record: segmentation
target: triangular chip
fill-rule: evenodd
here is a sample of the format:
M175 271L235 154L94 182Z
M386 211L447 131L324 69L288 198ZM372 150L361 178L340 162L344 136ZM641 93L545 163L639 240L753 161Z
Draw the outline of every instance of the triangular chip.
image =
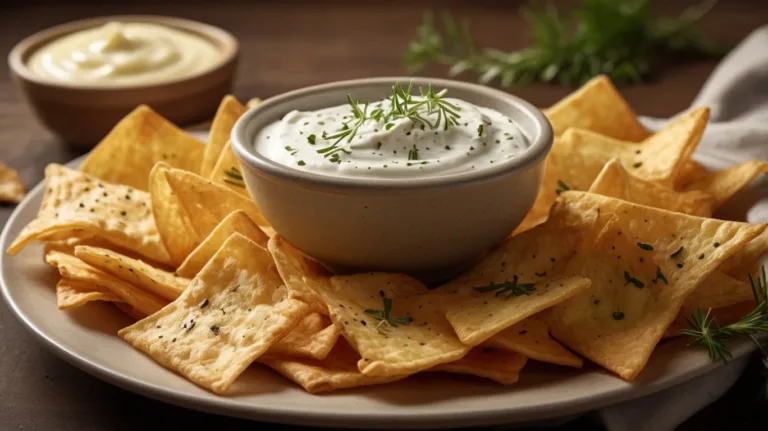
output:
M111 250L103 248L77 245L74 250L75 256L79 258L93 267L110 274L146 291L171 301L175 300L186 288L190 280L185 278L179 277L170 272L152 266L142 261L125 256Z
M157 296L149 293L132 285L95 268L76 257L56 250L52 250L45 254L46 262L58 268L60 275L67 279L91 285L101 286L119 298L123 302L131 306L136 314L144 316L152 314L164 307L168 302Z
M588 191L593 193L616 198L643 205L703 217L710 217L712 213L712 205L715 199L710 195L699 191L681 192L639 178L629 173L618 160L614 159L604 166L603 170L594 181Z
M191 252L176 271L180 276L190 278L194 277L204 266L216 252L231 234L236 232L242 234L266 249L269 238L248 216L244 211L237 211L230 214L220 222L218 226L214 229L192 253Z
M686 298L679 313L684 316L690 315L694 311L699 308L705 311L711 309L724 308L750 300L754 298L753 292L750 285L747 281L742 281L726 275L719 271L714 271ZM748 280L746 273L743 280Z
M210 175L225 145L228 141L234 125L238 119L247 109L232 95L226 95L222 100L212 122L208 141L203 154L201 167L199 172L201 176L208 178Z
M542 316L534 315L500 332L488 340L485 345L515 352L538 361L572 367L579 368L583 366L583 359L568 350L550 336L548 325Z
M168 252L171 262L175 265L181 264L194 249L203 241L194 230L191 222L178 197L171 188L166 177L166 172L171 169L170 165L159 161L150 172L150 192L152 203L152 211L159 235Z
M493 251L472 269L454 280L436 289L433 294L462 342L474 346L480 344L509 327L588 288L591 281L583 277L564 275L561 270L576 252L583 239L582 233L575 229L554 228L547 224L535 228L510 239Z
M247 198L252 198L246 187L242 173L242 169L239 161L235 155L231 147L231 143L227 142L222 151L220 156L208 178L215 183L227 188Z
M468 353L471 347L463 345L435 303L425 295L427 288L413 278L401 274L366 273L332 277L330 288L323 288L322 294L328 305L332 321L340 328L343 336L361 356L358 367L364 374L381 376L388 375L414 374L440 364L456 361Z
M206 238L226 216L236 211L244 211L267 235L271 236L275 233L256 205L252 200L190 172L174 169L170 169L165 172L168 183L186 212L193 228L200 238Z
M314 310L327 315L329 314L325 301L319 293L330 288L330 277L323 267L290 244L281 235L275 235L269 240L268 247L272 255L278 270L288 289L290 297L300 300L310 305Z
M28 243L35 240L51 241L78 238L82 239L93 238L101 239L139 254L158 263L169 263L170 259L157 231L153 217L149 194L126 186L107 183L91 176L56 164L49 164L45 171L45 191L37 217L24 228L8 249L8 253L12 255L17 253Z
M105 181L128 186L145 191L149 190L149 174L155 163L162 161L176 168L198 172L203 156L204 144L182 130L145 105L141 105L125 116L90 153L81 166L82 171Z
M634 142L641 141L651 134L641 125L632 109L606 75L600 75L592 79L577 90L544 111L551 124L556 136L561 136L568 128L580 128L590 130L617 139Z
M691 183L698 181L706 176L711 172L700 163L692 159L687 159L677 173L674 183L674 187L679 190L684 189Z
M291 358L275 355L266 355L258 361L268 366L292 381L298 384L308 392L317 394L338 390L388 383L403 379L409 375L386 375L376 376L366 375L360 372L357 366L361 356L342 338L338 342L328 356L321 361L311 359Z
M118 335L162 365L177 372L198 385L217 393L224 393L245 369L295 326L306 315L307 306L299 301L286 298L282 281L275 270L269 253L242 235L235 233L230 237L179 298L155 314L119 331Z
M477 347L472 349L469 353L462 358L454 362L439 365L427 371L438 371L462 374L467 374L490 379L502 384L512 384L518 381L520 372L526 364L528 359L523 355L500 348L488 347Z
M24 184L18 172L11 168L0 162L0 202L19 203L25 195L25 191Z
M560 197L553 210L552 218L560 218L562 213L576 215L600 212L600 222L608 219L594 245L585 247L569 264L568 272L578 272L593 281L591 288L555 306L548 312L551 335L574 351L614 372L626 380L633 380L644 367L656 345L677 315L686 297L724 260L764 230L766 226L701 218L657 209L589 193L567 192ZM584 227L590 229L600 228L600 224L590 223Z
M100 301L109 302L123 302L120 298L108 290L100 286L90 283L62 278L56 283L57 307L60 310L67 310L80 307L90 302Z
M758 270L764 257L768 255L768 228L764 232L749 242L726 260L720 267L721 271L735 278L744 280L748 274L752 274L754 278L758 276Z
M325 359L337 342L340 336L340 332L337 326L333 324L329 317L319 313L310 313L292 330L284 337L270 348L269 353L289 357L302 357L320 360Z
M699 178L688 181L680 188L685 191L701 191L709 194L713 196L715 201L713 207L717 209L761 174L768 173L768 161L753 160L722 170L707 173Z

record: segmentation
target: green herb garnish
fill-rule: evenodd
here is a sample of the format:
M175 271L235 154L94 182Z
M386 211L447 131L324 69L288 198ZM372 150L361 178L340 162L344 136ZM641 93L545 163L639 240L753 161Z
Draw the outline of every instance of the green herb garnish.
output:
M388 325L393 328L397 327L401 324L410 324L413 320L411 316L402 317L391 317L392 304L392 300L384 295L383 300L383 310L373 309L367 309L363 311L367 314L370 315L375 319L379 321L379 323L376 328L378 332L384 335L387 328L382 325Z
M484 125L482 124L480 124L477 129L478 136L481 137L482 137L484 129Z
M292 155L293 155L297 154L298 150L289 146L285 146L284 149L290 153Z
M499 283L492 283L486 286L476 287L473 289L482 293L494 291L497 293L494 295L498 297L506 294L505 299L514 296L531 295L535 290L534 283L528 283L518 284L518 275L514 275L512 280Z
M679 256L684 250L684 246L681 245L680 248L670 255L670 258L675 258Z
M222 179L227 183L236 186L241 187L245 187L243 177L240 171L236 167L231 167L229 170L225 171L224 177Z
M307 139L309 144L314 145L316 144L316 135L314 134L310 134Z
M646 285L643 282L638 279L633 277L628 271L624 271L624 277L627 283L624 285L628 284L632 284L638 288L642 288Z
M707 0L685 11L676 19L659 17L649 0L580 0L575 3L569 16L563 17L553 5L524 8L523 14L531 29L533 45L518 51L508 52L490 48L478 49L467 20L458 23L449 12L442 15L443 31L436 26L431 12L427 12L417 31L417 39L411 42L403 56L403 62L412 74L432 62L449 66L448 75L455 76L467 71L478 75L478 81L485 84L498 79L503 87L528 84L535 81L559 83L563 85L579 85L600 74L605 74L618 84L631 84L640 82L652 74L657 58L667 57L671 54L688 54L692 57L717 58L723 56L726 50L703 38L695 27L696 22L713 6L714 1Z
M640 248L647 251L651 251L654 250L653 246L649 244L645 243L638 242L637 245Z
M664 282L665 286L669 284L667 279L658 265L657 268L655 279L653 281L654 285L657 281L661 280L660 281Z
M417 144L413 144L412 148L409 150L407 158L409 160L418 160L419 155L419 151L416 145Z
M561 180L558 180L557 183L557 187L556 191L558 194L562 192L571 190L571 188L565 183Z
M613 311L612 316L614 320L622 320L625 318L625 314L622 312L614 312Z

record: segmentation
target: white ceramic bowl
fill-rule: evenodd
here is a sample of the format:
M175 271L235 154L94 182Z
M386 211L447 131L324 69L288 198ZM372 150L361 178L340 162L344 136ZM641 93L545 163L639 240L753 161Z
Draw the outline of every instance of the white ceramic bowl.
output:
M460 271L485 252L505 239L522 220L533 204L542 178L545 158L554 141L551 126L543 113L527 102L510 94L478 85L448 80L401 77L388 77L338 82L296 90L267 100L245 113L235 125L232 135L233 149L242 165L245 182L250 193L276 231L296 247L336 270L365 270L398 271L414 274L428 274ZM516 121L530 142L530 147L519 156L477 171L453 175L411 179L343 178L305 172L275 162L257 153L253 148L254 136L259 130L292 110L314 110L343 104L348 93L360 100L378 100L391 95L392 84L410 82L418 87L431 83L436 90L448 89L449 96L499 111Z

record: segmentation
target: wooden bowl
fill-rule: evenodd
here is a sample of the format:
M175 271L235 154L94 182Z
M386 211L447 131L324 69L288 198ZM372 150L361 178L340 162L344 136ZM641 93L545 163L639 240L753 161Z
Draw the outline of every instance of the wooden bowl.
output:
M43 125L61 139L76 146L88 148L94 146L126 115L140 104L146 104L163 116L181 127L210 119L214 114L222 98L231 92L235 77L239 53L237 40L229 33L219 28L195 21L163 16L131 15L119 15L94 18L71 22L49 28L28 37L17 44L9 54L9 64L12 76L22 92L24 97ZM48 42L76 31L100 26L110 21L131 22L145 22L163 25L197 35L213 43L220 51L219 58L198 74L158 84L104 87L59 81L42 77L31 70L27 64L32 54Z

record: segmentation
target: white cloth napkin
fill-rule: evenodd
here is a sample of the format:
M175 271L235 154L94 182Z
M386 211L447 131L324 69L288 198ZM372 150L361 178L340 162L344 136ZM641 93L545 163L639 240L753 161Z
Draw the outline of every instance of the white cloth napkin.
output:
M707 106L711 108L710 122L696 151L712 155L736 163L757 159L768 160L768 25L754 31L725 58L709 78L690 107ZM731 362L711 373L655 394L602 409L597 413L608 431L671 431L693 415L719 398L736 382L750 359L746 357ZM765 198L748 214L749 222L768 222L768 190ZM640 121L651 130L659 130L669 120L643 117Z

